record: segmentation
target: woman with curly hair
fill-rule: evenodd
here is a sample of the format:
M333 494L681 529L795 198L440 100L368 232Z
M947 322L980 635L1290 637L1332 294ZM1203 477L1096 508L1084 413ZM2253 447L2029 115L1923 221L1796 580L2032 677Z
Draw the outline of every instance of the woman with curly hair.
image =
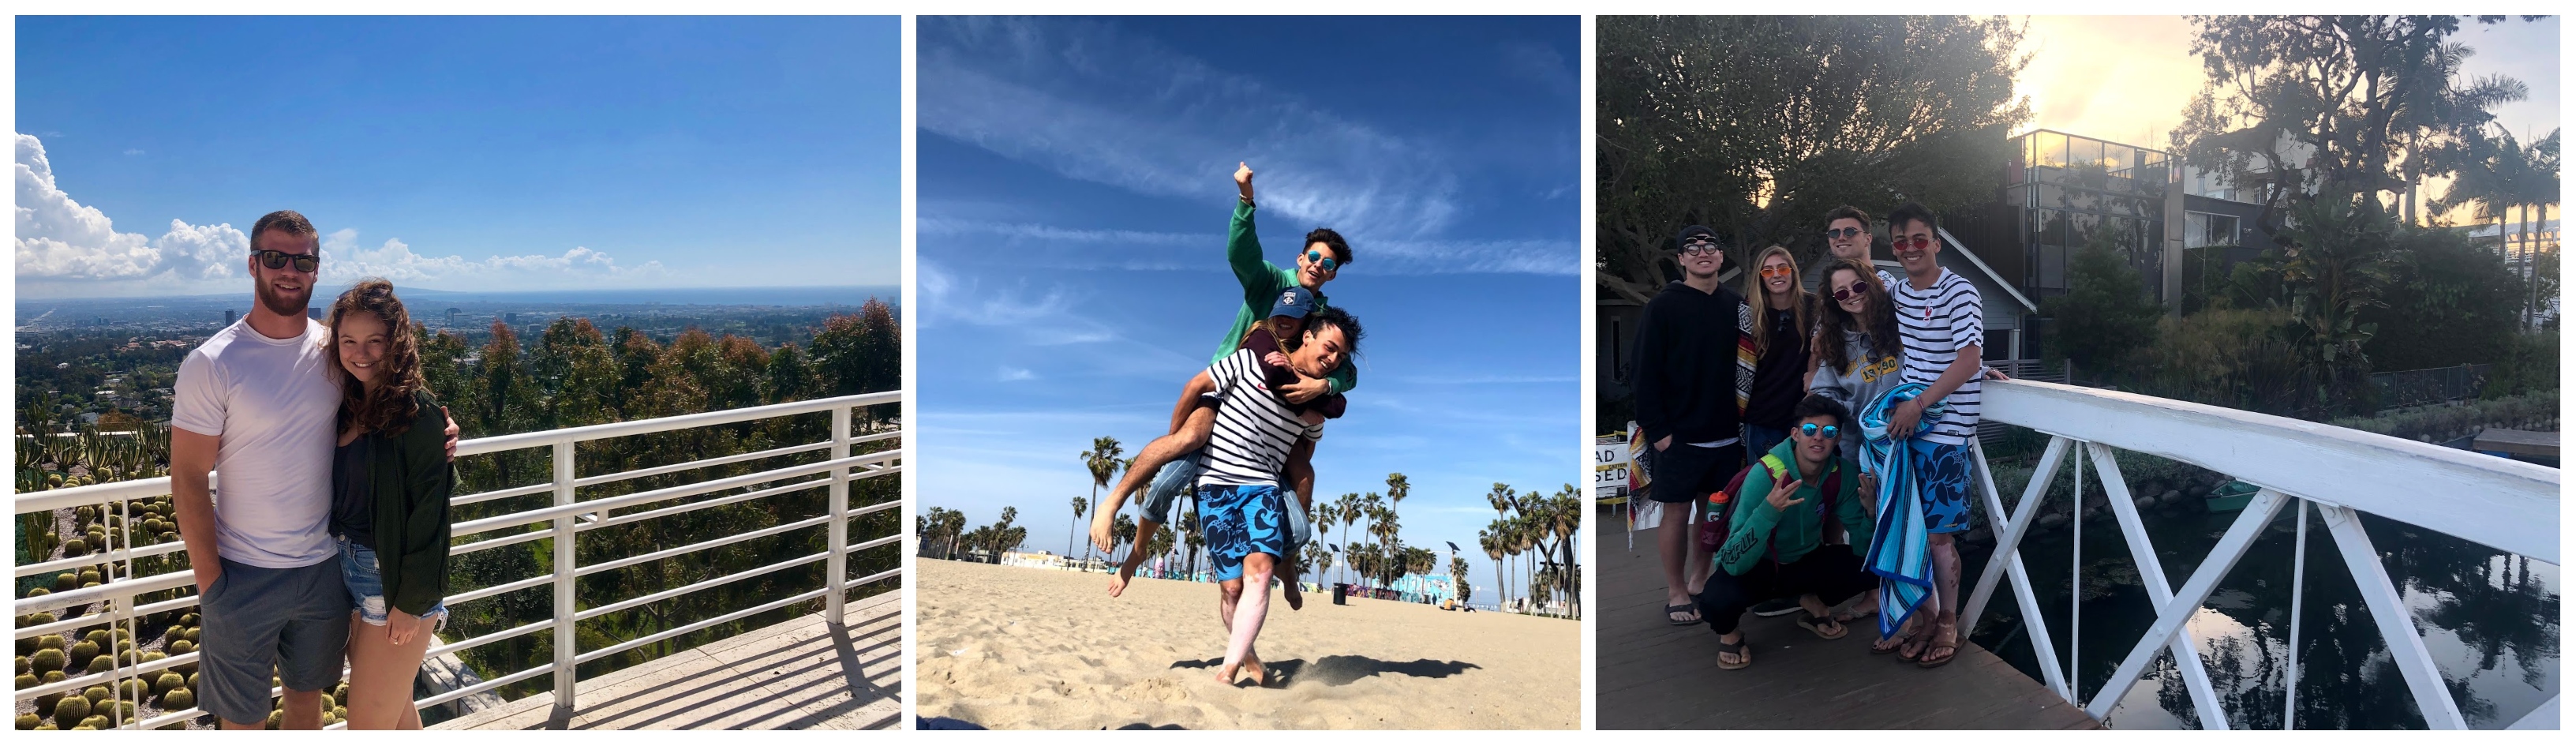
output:
M327 317L330 372L341 392L333 460L331 530L338 543L343 577L354 606L347 652L350 668L347 719L352 729L420 729L421 721L411 702L412 686L434 633L447 618L443 600L451 535L448 507L456 481L444 451L446 416L426 387L409 315L388 281L370 277L338 296Z

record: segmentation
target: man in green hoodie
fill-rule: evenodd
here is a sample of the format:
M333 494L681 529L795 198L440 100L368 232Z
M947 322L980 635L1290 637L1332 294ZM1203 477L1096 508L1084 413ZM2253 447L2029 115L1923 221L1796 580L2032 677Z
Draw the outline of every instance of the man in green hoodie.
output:
M1753 465L1731 503L1728 536L1713 560L1717 568L1696 599L1703 619L1720 635L1719 668L1730 670L1745 668L1752 660L1738 623L1752 604L1771 598L1796 597L1806 613L1797 623L1824 639L1838 639L1849 632L1839 619L1828 614L1830 605L1876 587L1876 579L1863 568L1860 554L1868 545L1873 528L1861 508L1856 465L1836 451L1841 428L1852 422L1847 410L1829 398L1810 394L1795 407L1790 436ZM1852 538L1851 551L1838 551L1823 542L1830 521L1839 522Z
M1259 325L1292 288L1304 288L1315 310L1330 305L1321 288L1351 262L1351 250L1340 234L1326 227L1310 231L1292 272L1266 261L1255 230L1253 171L1242 161L1233 177L1240 195L1228 231L1227 260L1242 289L1242 304L1233 323L1211 360L1211 367L1245 346L1248 335L1267 330ZM1215 387L1207 371L1201 371L1188 382L1175 406L1169 431L1141 448L1107 502L1095 512L1090 537L1105 552L1114 546L1114 516L1140 487L1147 493L1137 528L1142 538L1168 519L1180 496L1188 493L1202 470L1200 455L1214 428L1216 408L1206 397ZM1347 357L1323 379L1298 376L1296 382L1277 386L1273 391L1289 404L1301 407L1320 398L1344 393L1355 387L1356 371ZM1279 475L1284 486L1298 490L1311 489L1313 471L1307 458L1297 458ZM1302 604L1292 584L1289 592L1292 608ZM1124 579L1112 583L1113 597L1124 586Z

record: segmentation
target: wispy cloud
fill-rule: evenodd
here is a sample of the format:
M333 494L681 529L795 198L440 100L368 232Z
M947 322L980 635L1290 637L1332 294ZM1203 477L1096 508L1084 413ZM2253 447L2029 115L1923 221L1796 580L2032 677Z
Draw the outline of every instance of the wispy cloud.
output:
M1005 366L997 372L997 380L1004 382L1011 382L1035 380L1037 376L1034 372L1024 368L1011 367Z
M141 156L146 154L146 151L139 149L128 149L123 151L123 154L129 156Z
M1378 240L1439 236L1458 217L1458 180L1435 145L1385 132L1253 78L1222 70L1157 42L1101 23L1060 19L938 18L921 23L919 122L926 130L1076 179L1155 196L1204 196L1223 193L1237 160L1254 164L1265 210Z
M1035 247L1045 266L1056 268L1144 270L1225 270L1216 253L1226 239L1218 234L1074 228L1028 223L991 222L927 214L916 223L923 236L994 240L1016 248ZM1471 273L1511 273L1573 275L1579 266L1567 242L1543 240L1406 240L1368 241L1352 239L1355 257L1367 263L1371 274L1408 275ZM1120 251L1102 252L1100 247L1114 247ZM1137 253L1141 249L1165 250L1152 253Z

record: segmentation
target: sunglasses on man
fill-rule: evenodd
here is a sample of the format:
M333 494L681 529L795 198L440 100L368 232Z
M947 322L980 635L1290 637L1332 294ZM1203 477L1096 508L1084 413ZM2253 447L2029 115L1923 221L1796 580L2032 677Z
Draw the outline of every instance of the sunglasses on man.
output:
M1687 255L1705 253L1715 253L1721 251L1713 237L1702 235L1686 237L1681 245L1681 253Z
M291 262L296 272L312 273L318 269L319 256L310 253L302 254L290 254L275 250L257 250L251 253L265 267L272 270L283 268Z
M1331 272L1336 270L1338 263L1335 259L1318 250L1309 250L1306 254L1306 258L1309 262L1317 265L1321 271Z
M1814 423L1801 423L1797 431L1803 436L1810 438L1835 439L1839 434L1839 426L1820 426Z
M1830 239L1839 239L1855 237L1866 233L1866 229L1854 227L1828 229L1823 233Z
M1891 239L1891 247L1895 250L1905 250L1909 248L1917 250L1923 249L1932 245L1934 240L1927 236L1902 236Z

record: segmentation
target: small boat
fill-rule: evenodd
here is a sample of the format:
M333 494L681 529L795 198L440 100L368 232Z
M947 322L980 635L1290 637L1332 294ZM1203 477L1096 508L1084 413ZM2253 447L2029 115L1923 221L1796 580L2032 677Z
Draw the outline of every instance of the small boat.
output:
M2209 513L2221 513L2241 510L2248 505L2251 499L2261 488L2255 485L2240 481L2230 481L2217 488L2204 502Z

